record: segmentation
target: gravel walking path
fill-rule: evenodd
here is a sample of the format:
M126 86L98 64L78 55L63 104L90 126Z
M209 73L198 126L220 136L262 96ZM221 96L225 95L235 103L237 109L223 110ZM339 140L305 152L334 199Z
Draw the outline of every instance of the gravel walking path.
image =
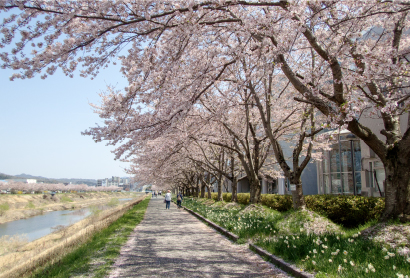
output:
M161 196L150 201L144 220L137 226L126 244L122 247L120 255L114 265L109 277L113 278L120 277L250 277L290 277L275 267L271 264L266 262L260 257L249 250L246 245L235 244L182 209L178 209L175 205L171 203L171 209L165 211L165 205Z

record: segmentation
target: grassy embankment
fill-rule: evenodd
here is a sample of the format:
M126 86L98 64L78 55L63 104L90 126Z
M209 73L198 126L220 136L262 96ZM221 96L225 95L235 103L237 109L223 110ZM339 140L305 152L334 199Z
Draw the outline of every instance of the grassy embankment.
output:
M93 277L105 277L110 269L110 267L114 262L119 253L121 247L127 240L128 235L132 232L136 225L140 223L144 217L150 198L148 198L136 205L108 227L97 233L87 242L57 262L37 270L34 274L28 277L70 277L74 276Z
M72 225L57 227L53 233L29 243L25 243L19 238L14 237L8 238L2 237L0 241L0 251L2 254L0 257L0 278L20 277L25 273L29 273L37 268L50 262L57 261L62 257L74 250L80 245L87 241L97 233L107 227L121 217L137 203L144 199L146 195L140 195L125 203L119 204L118 199L113 198L108 203L112 205L103 207L95 206L90 207L92 215Z
M410 223L404 224L395 223L379 224L374 220L358 227L348 228L336 224L324 217L310 211L295 211L279 212L264 206L256 205L245 206L233 203L217 202L211 199L196 199L188 197L184 199L183 205L236 234L240 237L239 243L251 241L273 254L278 256L302 269L316 274L316 277L405 277L410 274Z

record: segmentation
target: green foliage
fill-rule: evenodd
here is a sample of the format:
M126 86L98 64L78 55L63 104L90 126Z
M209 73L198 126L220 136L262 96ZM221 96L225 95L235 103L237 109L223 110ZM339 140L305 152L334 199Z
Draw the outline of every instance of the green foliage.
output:
M119 203L119 199L117 198L112 198L107 204L108 206L113 207L118 205Z
M318 213L326 216L335 223L341 224L346 227L354 227L379 218L384 208L385 203L383 198L355 196L345 196L323 195L310 195L305 197L307 208Z
M384 208L385 203L383 198L356 196L315 195L306 195L305 199L307 207L310 210L325 216L334 222L350 228L352 227L356 227L372 220L378 220ZM291 210L293 208L292 195L265 194L261 194L261 204L278 211L283 212ZM237 195L239 204L248 205L250 198L250 193L238 193ZM223 193L223 199L226 203L231 201L232 193ZM212 200L217 200L217 193L211 193Z
M64 195L60 198L61 202L73 202L73 200L67 196Z
M410 259L400 255L393 249L386 249L369 239L362 236L359 232L376 223L374 219L364 225L351 229L344 229L316 213L291 209L285 212L276 211L261 205L236 206L228 203L223 207L214 205L223 202L208 203L202 199L186 198L185 206L189 208L239 236L238 243L245 243L249 238L269 252L297 265L301 269L316 273L316 277L402 277L397 274L408 274ZM337 198L337 196L323 197L319 195L310 197L319 197L315 200L331 199L331 204L348 200L353 200L360 205L364 198L355 198L351 195L347 198ZM265 198L265 202L283 202L291 196L274 196L270 198ZM381 210L379 201L372 199L368 202L374 202L376 210ZM315 234L319 230L323 231L321 235ZM364 207L372 207L365 203Z
M10 209L10 207L8 203L7 202L5 203L0 204L0 216L2 216L6 211Z
M408 274L409 264L406 260L406 256L400 256L393 250L382 249L379 245L356 234L351 237L332 234L318 235L299 233L301 234L285 236L283 235L258 240L256 244L269 252L297 265L300 268L308 271L317 273L316 277L347 277L351 278L362 277L397 277L396 273Z
M184 205L188 208L207 218L230 231L238 235L242 239L247 239L256 235L268 235L277 231L273 224L281 217L280 213L275 211L258 206L253 205L251 210L244 209L244 205L225 206L223 207L219 206L225 202L218 202L211 204L203 199L186 198Z
M211 198L216 201L217 201L218 193L212 192L211 194Z
M223 200L226 202L231 202L232 197L232 193L223 193Z
M92 216L98 216L102 211L102 209L95 205L91 206L90 205L89 209L91 213Z
M245 205L249 204L250 198L250 193L238 193L237 195L238 203L241 204Z
M27 209L34 209L35 207L35 206L31 200L26 206Z
M94 277L106 277L112 265L119 254L121 246L128 240L128 236L143 219L149 202L149 198L147 198L135 206L107 228L97 233L87 242L74 251L68 254L57 263L38 270L32 277L37 277L41 278L54 277L60 278L65 277L77 277L81 276ZM97 260L97 265L93 264Z
M293 206L292 197L291 195L287 195L269 194L262 194L261 197L261 201L262 205L264 205L272 209L282 212L290 210Z

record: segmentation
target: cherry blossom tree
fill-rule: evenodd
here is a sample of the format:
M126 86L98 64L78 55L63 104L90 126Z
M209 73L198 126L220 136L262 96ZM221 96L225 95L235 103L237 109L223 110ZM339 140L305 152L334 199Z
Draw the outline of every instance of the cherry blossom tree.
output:
M177 121L187 115L203 95L216 88L219 82L229 80L229 69L237 65L245 54L260 53L275 69L271 72L284 74L292 86L295 100L311 105L327 117L328 128L345 127L361 139L379 156L385 167L386 175L386 206L383 219L410 214L409 166L410 136L408 125L403 133L400 129L400 116L407 113L410 102L408 86L409 82L409 41L407 31L409 4L405 2L383 1L376 2L348 1L297 1L259 2L235 0L225 1L118 1L19 1L8 0L0 3L0 9L11 13L1 24L1 47L17 42L12 51L1 53L2 67L20 70L12 78L30 78L40 73L44 79L60 68L70 77L78 70L81 76L93 76L119 58L122 64L121 71L128 79L129 85L122 93L110 88L97 109L106 122L104 126L91 129L86 133L92 135L96 141L106 140L114 145L121 143L116 152L117 158L132 156L137 142L161 136ZM383 127L380 136L362 122L363 116L381 119Z

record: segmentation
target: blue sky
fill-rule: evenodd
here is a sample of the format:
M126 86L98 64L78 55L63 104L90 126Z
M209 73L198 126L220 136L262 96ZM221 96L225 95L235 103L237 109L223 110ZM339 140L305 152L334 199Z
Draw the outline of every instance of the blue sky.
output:
M95 179L116 176L127 176L123 169L129 167L127 163L114 161L113 146L105 146L105 142L95 143L90 136L82 136L81 132L102 122L97 114L93 113L90 103L99 103L100 98L98 94L106 89L106 85L115 85L118 90L126 86L126 81L119 72L119 67L111 66L111 68L102 70L99 76L93 80L76 76L72 78L67 77L60 71L44 80L37 76L32 79L8 81L14 71L1 69L0 70L0 172L13 175L23 173L54 178L86 178Z

